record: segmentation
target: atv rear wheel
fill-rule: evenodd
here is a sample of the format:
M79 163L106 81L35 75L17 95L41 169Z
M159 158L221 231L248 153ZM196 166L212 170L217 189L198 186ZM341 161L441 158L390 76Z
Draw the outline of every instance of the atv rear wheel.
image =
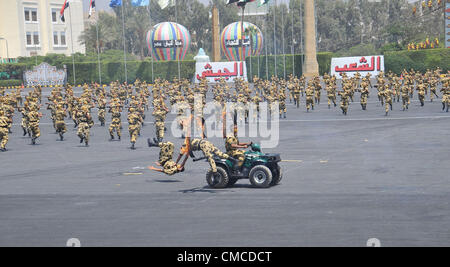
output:
M266 188L270 186L272 181L272 174L271 170L267 167L263 165L257 165L251 169L249 176L249 179L252 185L259 188Z
M214 176L213 173L210 169L206 175L206 180L209 186L213 188L226 188L229 182L229 177L227 171L223 168L219 166L217 166L217 172Z

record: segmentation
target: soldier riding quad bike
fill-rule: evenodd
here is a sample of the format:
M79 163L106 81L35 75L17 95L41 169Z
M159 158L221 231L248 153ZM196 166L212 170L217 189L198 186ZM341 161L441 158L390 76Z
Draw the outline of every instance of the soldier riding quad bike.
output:
M218 157L213 157L217 166L217 172L214 176L211 170L208 171L206 175L206 180L210 187L215 188L225 188L233 185L240 179L249 179L252 185L259 188L266 188L278 184L282 178L282 172L280 167L277 163L281 161L280 154L274 154L262 153L259 144L251 144L251 151L245 151L245 160L243 165L239 170L233 166L233 162L228 159L222 159Z

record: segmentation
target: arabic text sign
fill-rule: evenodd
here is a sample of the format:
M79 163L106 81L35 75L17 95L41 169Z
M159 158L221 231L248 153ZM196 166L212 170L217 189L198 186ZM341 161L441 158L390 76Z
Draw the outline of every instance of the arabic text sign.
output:
M204 77L208 80L209 83L213 83L218 82L220 78L224 78L226 82L233 82L235 78L242 78L247 80L247 76L246 63L242 62L235 61L233 62L206 62L196 63L196 67L195 82L199 82L200 79Z
M165 48L182 47L183 45L183 41L181 40L154 40L153 43L153 47L156 48Z
M44 62L38 66L37 66L32 70L24 72L24 79L29 87L30 86L40 85L42 86L57 85L61 85L65 84L66 74L65 70L57 70L57 68L48 64Z
M379 72L382 71L384 72L384 56L362 56L360 57L352 57L332 58L331 65L331 75L336 75L337 78L341 78L340 73L346 73L348 77L353 77L358 71L362 75L369 73L373 76L378 75Z

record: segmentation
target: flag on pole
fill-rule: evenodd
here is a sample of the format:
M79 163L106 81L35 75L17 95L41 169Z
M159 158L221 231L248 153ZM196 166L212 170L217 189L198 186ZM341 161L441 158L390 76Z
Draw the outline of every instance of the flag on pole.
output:
M226 5L229 5L233 3L239 2L241 0L227 0L226 3Z
M119 6L122 6L122 0L111 0L110 4L108 5L112 8Z
M88 18L90 18L95 11L95 6L96 8L95 1L96 0L91 0L90 3L89 10L89 14Z
M62 22L65 22L65 18L64 15L65 9L69 8L69 4L70 0L65 0L65 1L60 12L60 18Z
M164 9L170 6L175 6L176 4L176 0L158 0L158 3L161 9Z
M131 0L132 7L133 6L149 6L149 0Z
M264 5L268 3L270 1L268 0L259 0L259 4L258 5L259 7Z

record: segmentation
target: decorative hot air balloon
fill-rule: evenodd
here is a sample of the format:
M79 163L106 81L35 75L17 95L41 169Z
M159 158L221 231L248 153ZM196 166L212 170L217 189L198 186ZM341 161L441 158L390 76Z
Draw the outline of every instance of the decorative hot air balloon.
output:
M242 61L242 49L244 49L245 57L249 57L252 49L252 55L255 56L259 55L263 47L263 36L261 30L253 24L248 22L244 22L244 34L246 29L253 26L256 30L253 35L253 46L251 50L250 47L251 40L250 36L245 36L244 40L244 47L242 48L241 22L235 22L230 24L224 28L221 34L221 44L222 50L228 60L233 61Z
M191 37L188 30L183 26L179 24L172 22L163 22L155 25L148 33L147 36L147 43L148 47L152 54L153 58L157 61L179 60L183 60L186 54L189 49L191 41Z

